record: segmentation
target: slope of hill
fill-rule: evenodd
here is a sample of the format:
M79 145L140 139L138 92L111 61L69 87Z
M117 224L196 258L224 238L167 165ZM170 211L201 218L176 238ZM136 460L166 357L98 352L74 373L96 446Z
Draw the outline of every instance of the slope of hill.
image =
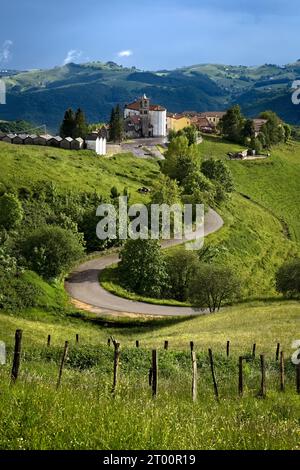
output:
M151 185L159 173L158 163L152 159L146 160L138 159L129 154L125 154L107 158L96 158L93 152L87 151L71 151L48 147L32 146L18 146L0 142L0 188L10 191L17 191L21 188L26 188L30 190L38 183L54 183L59 193L65 193L69 191L80 193L84 192L97 193L108 197L112 186L116 186L120 193L126 187L129 191L133 201L141 197L137 192L138 187Z
M37 124L45 124L55 133L67 107L83 107L90 121L97 122L108 119L112 106L118 103L123 105L133 100L144 91L155 101L165 106L172 112L181 112L185 110L205 111L210 110L223 110L235 103L240 103L247 114L253 116L266 109L275 109L283 119L295 124L300 124L300 107L294 106L291 101L291 88L293 81L300 77L300 60L294 64L284 66L268 65L257 67L232 66L203 64L169 71L143 72L133 68L124 68L112 62L106 63L96 62L78 65L73 63L50 70L35 70L4 77L7 85L7 106L0 106L0 119L12 120L24 119Z

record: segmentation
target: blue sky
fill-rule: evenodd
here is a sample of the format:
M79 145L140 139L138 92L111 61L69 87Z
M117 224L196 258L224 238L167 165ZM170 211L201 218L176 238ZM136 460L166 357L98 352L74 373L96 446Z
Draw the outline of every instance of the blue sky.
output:
M37 68L47 68L72 61L80 63L92 60L106 61L111 60L121 64L151 70L166 68L173 68L200 63L215 63L253 65L268 63L286 64L300 59L300 41L298 32L300 21L300 0L291 0L287 2L276 0L107 0L21 0L12 0L8 2L0 0L0 67L24 69Z

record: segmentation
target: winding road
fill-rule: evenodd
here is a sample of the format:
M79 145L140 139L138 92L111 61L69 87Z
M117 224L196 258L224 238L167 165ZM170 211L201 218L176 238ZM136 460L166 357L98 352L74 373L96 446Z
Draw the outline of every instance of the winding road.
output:
M74 271L69 276L65 283L65 287L75 305L83 309L98 313L102 313L106 312L111 313L117 312L148 315L155 316L182 316L199 315L206 312L189 307L183 307L163 306L128 300L114 295L105 290L99 283L99 279L103 270L110 265L118 263L120 259L118 254L109 254L86 262L82 264ZM210 209L205 216L204 229L204 235L206 236L219 230L223 225L223 220L214 210ZM162 242L162 247L165 248L182 243L187 240L170 240ZM195 239L197 235L196 231L190 240Z

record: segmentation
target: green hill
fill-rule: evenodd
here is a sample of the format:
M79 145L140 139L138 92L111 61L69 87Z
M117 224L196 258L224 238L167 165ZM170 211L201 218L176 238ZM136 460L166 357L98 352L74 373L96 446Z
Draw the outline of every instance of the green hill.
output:
M40 146L18 146L0 142L0 187L13 190L24 188L33 189L39 182L54 183L60 193L65 193L69 191L74 191L80 193L87 192L92 193L96 192L104 196L108 196L112 187L116 186L120 192L126 187L130 191L133 202L136 198L142 199L137 192L138 187L151 185L157 176L159 171L158 163L154 159L141 160L134 157L129 153L108 158L98 158L92 151L72 151Z
M108 120L112 107L119 103L123 105L133 100L145 91L153 101L165 106L172 112L181 112L185 110L205 111L210 110L223 110L235 103L240 103L245 113L251 117L266 109L273 109L285 120L294 124L300 124L300 107L294 106L291 101L291 85L300 75L300 61L283 67L268 64L258 67L231 66L208 64L196 65L174 70L150 71L140 71L134 68L124 68L114 63L93 62L85 64L70 64L49 70L35 70L4 77L7 85L7 105L0 107L0 119L8 120L25 119L37 125L46 124L52 132L56 132L67 107L82 107L91 123Z

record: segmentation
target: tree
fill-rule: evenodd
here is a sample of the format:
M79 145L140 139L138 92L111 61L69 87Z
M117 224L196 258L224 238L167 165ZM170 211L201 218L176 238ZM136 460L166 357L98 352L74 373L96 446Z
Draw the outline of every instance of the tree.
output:
M244 123L244 125L242 131L242 135L245 140L250 139L250 140L254 138L255 136L255 131L254 124L252 119L247 119Z
M299 297L300 293L300 258L297 258L292 261L287 262L282 265L279 269L276 274L276 287L277 291L281 293L287 297Z
M128 239L121 252L121 260L119 270L122 284L127 288L139 294L149 296L147 297L161 298L168 286L168 277L166 269L166 263L160 248L158 240L146 240L140 239L136 240Z
M75 121L75 116L73 111L70 107L65 113L64 118L60 127L60 136L63 138L69 137L73 137L76 124Z
M54 226L45 226L36 230L21 242L19 247L20 253L26 261L28 268L36 272L44 278L48 280L59 277L70 269L75 262L82 257L84 253L84 249L75 234L70 231Z
M110 129L110 140L114 142L120 142L123 140L124 134L124 119L121 110L120 105L118 105L113 109L112 109L110 121L109 125Z
M195 271L194 276L190 284L189 291L189 298L194 305L203 309L208 308L211 313L219 310L224 302L230 302L239 295L240 289L240 283L237 277L231 268L218 265L210 264L208 265L203 263L198 265L198 267Z
M19 226L23 218L24 214L23 210L22 205L16 196L9 194L5 194L0 197L0 227L1 227L8 231L15 229Z
M182 136L187 138L189 146L197 143L198 132L197 131L196 127L193 125L189 126L187 126L179 131L171 130L169 132L168 138L170 142L177 137L178 137Z
M263 137L264 142L264 146L268 148L272 146L272 145L276 145L282 142L285 142L286 136L285 131L282 120L277 116L277 114L272 111L266 111L260 114L260 119L264 119L267 121L262 127L260 133Z
M230 170L223 160L216 159L210 158L210 159L203 161L201 166L201 170L204 175L211 180L215 181L221 184L221 185L226 192L229 193L234 191L234 184L232 175Z
M111 113L109 124L109 139L114 142L116 140L115 135L115 108L112 108Z
M181 184L183 180L187 177L189 173L197 169L198 164L200 159L198 145L193 145L189 146L188 140L186 136L178 136L171 141L169 145L168 149L165 155L165 159L162 163L162 172L166 175L170 177L171 179L175 179Z
M152 204L168 204L170 207L174 204L180 204L181 198L181 191L176 181L169 178L168 176L162 175L159 180L155 183L152 194L151 201Z
M285 134L285 142L286 144L289 140L292 134L292 130L291 126L285 123L283 126Z
M166 258L167 266L167 270L169 278L170 290L170 297L177 300L182 301L187 301L188 291L189 285L198 262L198 258L196 253L192 251L183 249L174 252L174 254L170 255Z
M80 138L85 138L87 134L88 130L88 126L86 120L84 112L79 108L76 112L75 119L75 126L73 134L71 137L75 138L82 137Z
M229 140L236 143L242 143L243 137L243 131L244 127L245 119L242 114L240 106L236 105L228 110L227 112L221 119L218 126L222 134Z
M198 189L198 190L203 191L212 191L214 190L214 186L211 180L206 177L200 170L197 170L190 172L183 182L184 190L185 194L193 194L194 191Z

